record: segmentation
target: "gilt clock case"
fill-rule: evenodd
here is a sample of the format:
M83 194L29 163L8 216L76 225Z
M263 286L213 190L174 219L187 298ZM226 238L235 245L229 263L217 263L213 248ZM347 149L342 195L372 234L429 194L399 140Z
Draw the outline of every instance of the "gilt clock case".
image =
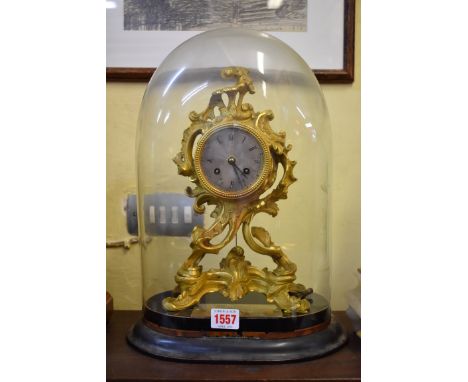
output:
M137 154L139 235L142 248L142 268L144 317L130 329L128 337L130 343L142 351L161 357L201 361L278 362L323 355L338 348L347 340L342 328L334 321L330 308L329 230L330 174L329 160L331 141L329 117L320 87L312 71L301 57L283 42L265 33L235 28L228 28L200 33L175 49L158 68L147 86L141 105L138 123ZM236 309L239 313L239 327L235 329L212 328L209 311L215 308Z

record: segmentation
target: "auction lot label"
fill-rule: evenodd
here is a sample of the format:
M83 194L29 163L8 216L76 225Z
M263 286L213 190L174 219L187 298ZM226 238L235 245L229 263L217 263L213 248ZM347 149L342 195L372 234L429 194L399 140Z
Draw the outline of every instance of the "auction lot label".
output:
M239 309L217 309L213 308L211 311L211 328L216 329L239 329Z

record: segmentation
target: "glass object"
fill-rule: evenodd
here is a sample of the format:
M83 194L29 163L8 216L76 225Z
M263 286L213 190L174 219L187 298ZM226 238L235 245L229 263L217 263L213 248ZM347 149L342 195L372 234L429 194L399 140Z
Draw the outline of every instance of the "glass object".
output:
M311 69L301 57L283 42L265 33L240 29L227 28L199 34L176 48L157 69L147 87L140 110L137 143L139 226L142 245L142 269L145 306L149 313L190 318L209 317L211 307L239 309L241 317L285 319L302 315L320 315L323 324L330 319L329 305L328 188L329 174L330 128L327 110L320 87ZM297 330L285 324L284 332ZM226 211L230 211L226 221L220 222ZM244 212L259 209L250 215Z

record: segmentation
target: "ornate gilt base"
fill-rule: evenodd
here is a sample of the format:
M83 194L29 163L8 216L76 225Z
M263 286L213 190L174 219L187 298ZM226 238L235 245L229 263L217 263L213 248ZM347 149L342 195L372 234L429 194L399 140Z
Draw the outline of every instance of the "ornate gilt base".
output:
M262 269L252 266L250 262L245 260L244 251L240 246L234 246L220 264L220 269L211 269L206 272L202 272L202 267L190 268L181 268L177 274L176 279L180 293L177 297L168 297L163 300L163 307L169 311L179 311L190 307L198 303L206 293L219 292L232 301L236 301L250 292L258 292L265 295L269 303L274 303L286 314L294 312L301 313L309 312L310 304L304 297L308 294L312 293L312 289L307 289L301 284L294 284L295 273L280 267L270 272L267 268Z

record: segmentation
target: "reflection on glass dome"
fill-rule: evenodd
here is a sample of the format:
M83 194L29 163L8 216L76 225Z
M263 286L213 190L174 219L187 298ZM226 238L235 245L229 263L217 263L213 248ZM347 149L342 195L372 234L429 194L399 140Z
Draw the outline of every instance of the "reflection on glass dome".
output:
M256 333L265 330L265 318L279 318L283 324L269 327L269 331L308 330L315 325L327 325L330 320L329 297L328 222L328 159L330 144L330 129L327 111L319 85L312 71L299 55L281 41L265 33L229 28L202 33L192 38L174 50L159 67L147 87L140 110L138 142L138 187L139 221L143 244L142 263L146 320L172 325L181 330L173 317L185 317L184 325L195 317L208 319L211 308L238 309L242 325ZM294 317L302 317L304 327L298 328Z

